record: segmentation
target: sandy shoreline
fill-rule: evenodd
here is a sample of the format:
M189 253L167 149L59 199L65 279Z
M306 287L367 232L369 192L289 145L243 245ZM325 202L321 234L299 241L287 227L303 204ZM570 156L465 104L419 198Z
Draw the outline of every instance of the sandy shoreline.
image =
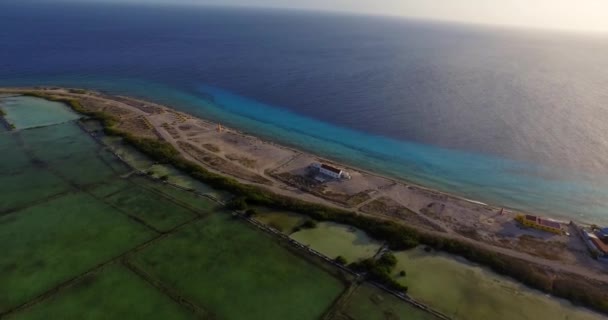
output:
M500 211L499 207L427 188L405 181L388 177L340 163L256 137L232 128L220 127L215 123L154 103L133 98L112 96L88 90L53 88L0 88L0 93L15 93L36 91L61 97L78 98L87 110L108 112L119 118L118 128L138 136L167 141L180 151L183 156L202 165L213 172L231 176L243 183L262 186L276 193L308 201L350 210L358 213L396 221L447 237L466 239L501 253L543 265L553 270L562 270L608 283L608 266L600 263L590 257L583 242L576 236L556 235L519 227L514 218L517 212L509 210ZM321 183L315 182L307 168L314 162L327 163L349 172L353 179L328 181ZM570 225L569 234L576 234Z

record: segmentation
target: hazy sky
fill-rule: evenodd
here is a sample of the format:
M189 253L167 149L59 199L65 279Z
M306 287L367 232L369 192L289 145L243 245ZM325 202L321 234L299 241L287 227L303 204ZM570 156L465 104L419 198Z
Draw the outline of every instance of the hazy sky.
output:
M195 3L221 5L256 6L298 8L321 10L351 11L374 14L402 15L412 17L459 21L475 23L510 25L557 29L586 30L608 32L608 0L130 0L141 2Z

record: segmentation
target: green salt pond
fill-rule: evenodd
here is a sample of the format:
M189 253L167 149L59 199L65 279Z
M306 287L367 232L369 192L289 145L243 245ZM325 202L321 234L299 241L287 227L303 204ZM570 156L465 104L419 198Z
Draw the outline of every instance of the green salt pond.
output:
M114 153L118 155L126 162L132 167L138 170L144 171L149 169L154 163L152 160L132 147L123 143L122 138L118 137L110 136L104 136L102 139L103 143L109 147Z
M500 276L488 270L444 253L427 253L420 248L412 250L394 253L398 260L395 270L394 278L401 283L409 287L408 293L416 299L424 302L454 319L479 320L491 319L500 320L525 319L578 320L604 319L603 317L583 309L577 308L568 302L550 297L542 293L528 288L508 278ZM407 274L404 278L398 275L399 270L405 270Z
M212 200L144 176L123 176L130 170L87 134L74 121L0 134L0 150L8 156L0 164L0 260L0 314L47 292L49 297L8 317L15 319L70 318L95 319L124 318L168 319L185 319L193 317L191 312L121 264L136 256L144 269L177 290L177 294L195 302L197 308L202 308L221 319L318 319L344 290L344 283L329 270L330 266L314 263L280 245L275 238L248 225L225 212ZM169 181L202 192L224 195L179 173L171 167L153 166L154 174L168 175ZM159 238L138 255L131 250L160 235L146 225L165 231L185 222L191 223L166 238ZM109 260L109 266L81 278L76 277ZM53 292L56 286L72 279L77 279L72 285Z
M318 222L316 228L295 230L294 229L301 226L303 222L309 219L303 215L291 212L271 209L263 207L253 207L257 212L253 218L258 221L279 231L290 236L293 239L319 252L328 257L333 258L340 256L344 257L348 263L371 257L375 255L381 247L382 243L371 238L364 232L358 229L345 225L329 222Z
M309 246L313 249L331 258L342 256L346 259L348 263L371 257L379 250L382 245L379 241L374 240L361 230L344 225L330 222L319 222L315 228L301 230L290 235L291 238L301 243Z
M141 319L159 320L168 319L195 319L194 315L149 284L134 274L127 268L118 264L113 264L98 272L88 275L63 291L32 307L7 318L12 319L31 320L38 319L42 320L51 319Z
M128 179L134 183L134 184L149 190L161 193L165 196L185 206L197 211L200 216L220 209L220 205L212 200L189 191L184 190L169 184L161 183L148 177L135 175Z
M194 217L195 213L189 209L178 205L170 200L148 190L134 186L134 187L124 189L105 198L106 201L129 215L134 216L152 226L158 230L166 231Z
M304 216L288 211L274 210L264 207L254 206L256 207L252 207L256 212L254 219L283 233L288 235L292 233L294 229L302 224L306 219Z
M149 172L151 177L156 179L167 176L167 182L186 189L190 189L199 193L210 195L218 199L223 200L229 199L230 195L225 192L218 191L203 183L185 174L171 166L167 165L157 164L145 155L132 147L123 143L122 138L118 137L104 136L102 140L112 151L117 154L132 167L140 171ZM87 125L90 127L93 125Z
M220 319L232 320L249 319L277 319L308 320L319 319L344 289L344 284L325 270L283 247L271 236L251 227L227 213L216 213L201 221L189 225L155 245L147 248L135 256L134 263L139 267L166 285L179 291L188 299Z
M43 169L34 167L14 174L0 174L0 212L5 212L9 210L14 210L31 204L66 192L71 189L69 184L55 175Z
M65 104L33 97L21 96L8 97L0 98L0 108L7 114L3 117L17 129L23 129L35 127L44 126L66 122L80 118L80 116L67 107Z
M82 192L77 192L24 209L18 212L0 217L0 281L2 288L0 292L0 312L25 302L30 299L106 260L110 259L154 236L153 232L118 212L106 204Z
M9 133L0 133L0 153L2 156L2 161L0 161L0 175L9 174L13 173L18 172L22 169L30 165L29 159L22 149L18 147L18 142L13 134Z
M435 317L399 299L394 296L383 291L369 284L362 284L357 288L341 311L342 314L353 320L384 320L388 319L393 320L435 320Z
M190 189L200 193L213 195L222 198L221 193L217 191L205 184L192 178L171 166L158 164L156 164L151 166L148 170L148 172L151 172L151 176L155 178L167 177L167 182L174 184L183 188Z

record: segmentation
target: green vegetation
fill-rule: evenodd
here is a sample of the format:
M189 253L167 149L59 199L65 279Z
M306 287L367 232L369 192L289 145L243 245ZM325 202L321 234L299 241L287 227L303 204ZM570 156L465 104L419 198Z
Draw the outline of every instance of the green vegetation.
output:
M85 319L89 320L116 319L194 319L194 315L189 312L152 286L133 274L126 268L118 264L114 264L97 272L89 274L65 290L32 307L8 317L7 319L36 320L57 319Z
M333 260L337 263L341 265L345 265L349 262L342 256L338 256Z
M273 236L260 232L246 224L234 222L228 214L215 214L203 220L187 226L174 234L135 255L134 264L165 285L179 291L190 300L221 319L318 319L344 289L344 284L326 271L280 245Z
M70 89L68 90L70 93L81 94L87 94L87 90L83 89Z
M312 229L317 227L317 223L316 221L311 219L307 219L301 226L301 229Z
M390 253L385 253L377 260L370 258L357 262L351 263L348 267L358 272L366 273L366 277L370 280L374 281L394 290L403 292L407 292L408 288L393 279L391 275L393 269L397 263L396 257Z
M227 208L231 210L242 211L242 210L246 210L248 207L245 197L236 197L232 199L227 203Z
M247 209L245 212L245 217L250 218L256 215L257 213L258 212L254 209Z
M471 261L482 264L501 274L510 276L530 286L603 312L608 313L608 294L600 287L595 287L587 284L585 279L580 280L575 278L563 280L567 285L561 283L557 286L553 286L553 276L526 262L493 252L470 243L429 234L407 226L393 222L381 220L339 209L311 203L276 194L264 188L242 184L234 179L213 173L180 156L178 151L170 144L165 142L137 137L113 128L115 121L111 115L86 111L77 100L50 98L68 103L74 110L101 120L107 133L121 136L127 142L159 162L167 163L189 175L213 187L230 192L241 198L248 204L259 205L301 213L320 221L330 221L350 225L360 229L376 239L383 239L392 250L410 249L421 243L442 251L462 256Z

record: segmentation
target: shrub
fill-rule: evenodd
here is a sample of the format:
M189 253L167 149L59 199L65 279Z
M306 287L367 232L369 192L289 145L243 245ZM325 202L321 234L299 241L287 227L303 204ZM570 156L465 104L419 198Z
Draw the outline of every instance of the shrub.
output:
M248 209L247 208L247 205L246 198L242 197L237 197L235 198L234 198L227 203L227 207L232 210L238 210L236 211Z
M301 226L302 229L312 229L317 227L317 223L316 221L311 219L307 219Z
M254 209L247 209L245 212L245 216L249 218L252 217L257 214L257 211Z
M338 256L333 260L337 263L341 265L346 265L347 263L347 259L342 256Z
M397 260L395 256L391 253L389 252L384 254L378 259L377 264L378 265L382 267L386 268L390 270L391 269L397 264Z
M374 281L394 290L403 292L407 292L407 287L400 284L391 277L391 273L392 267L388 267L387 265L383 265L371 258L349 264L348 267L357 272L362 272L366 273L367 279Z

